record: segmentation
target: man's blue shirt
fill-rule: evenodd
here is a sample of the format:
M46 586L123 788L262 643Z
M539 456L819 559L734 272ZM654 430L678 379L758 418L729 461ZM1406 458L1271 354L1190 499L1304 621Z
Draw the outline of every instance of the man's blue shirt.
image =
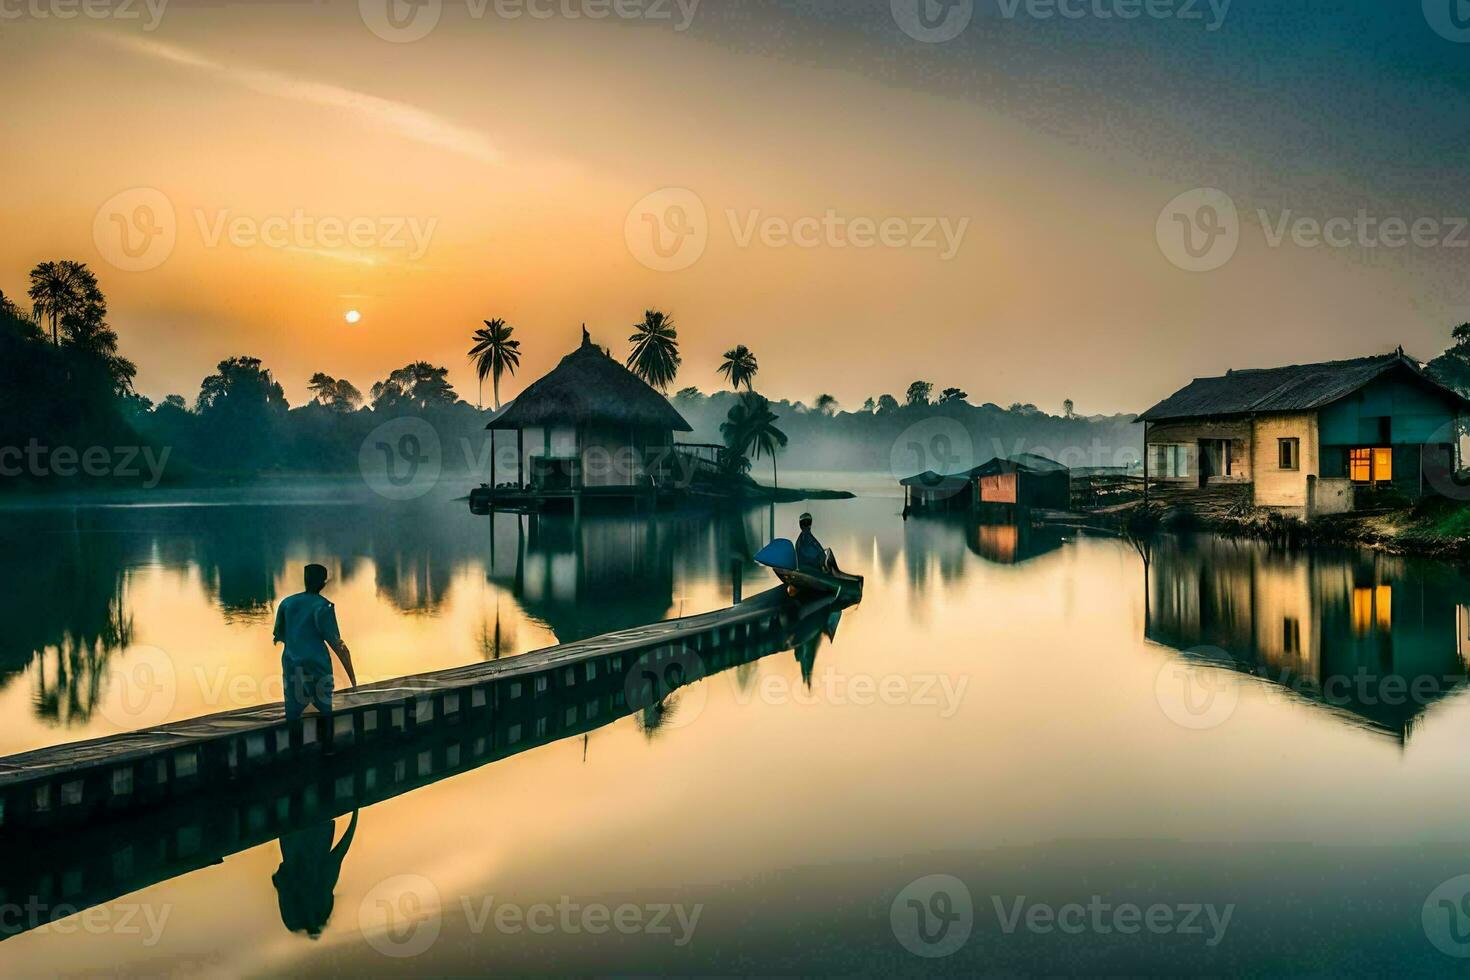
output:
M340 642L340 634L333 604L318 593L304 592L287 597L278 605L274 630L274 640L285 644L284 657L301 666L327 673L331 672L327 641Z

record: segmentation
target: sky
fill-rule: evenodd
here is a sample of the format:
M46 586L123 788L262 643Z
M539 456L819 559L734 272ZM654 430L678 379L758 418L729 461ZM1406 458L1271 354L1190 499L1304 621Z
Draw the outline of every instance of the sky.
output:
M315 2L0 0L0 174L0 292L23 298L28 269L44 259L78 258L96 270L142 394L196 396L201 378L229 355L260 356L299 405L314 371L370 385L410 360L444 364L463 397L478 398L468 336L488 318L504 317L523 344L522 369L501 384L508 398L578 344L581 324L618 356L647 308L673 316L685 361L675 385L717 389L720 353L743 342L759 355L758 389L804 402L830 391L846 408L919 379L965 389L973 400L1100 413L1140 411L1200 374L1405 349L1427 360L1470 315L1470 200L1466 196L1470 28L1451 16L1455 0L1350 3L1325 0L792 0L326 0Z

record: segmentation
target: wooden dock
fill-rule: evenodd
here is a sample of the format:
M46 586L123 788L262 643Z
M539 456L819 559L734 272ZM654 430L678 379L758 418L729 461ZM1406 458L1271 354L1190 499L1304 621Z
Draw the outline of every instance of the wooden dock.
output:
M469 712L457 723L417 726L411 734L380 743L369 751L327 752L308 765L281 765L218 785L210 793L176 793L148 808L101 817L56 833L0 835L0 866L5 867L4 893L23 913L0 920L0 940L219 862L229 856L545 744L585 734L632 714L656 712L655 703L629 703L624 679L608 673L585 685L547 689L539 696L514 699L491 711ZM821 634L837 607L830 600L772 605L771 592L740 605L770 608L784 626L754 629L750 638L686 656L685 684L706 667L706 676L810 643Z
M624 630L499 660L368 684L338 692L331 717L311 713L289 724L279 703L232 710L139 731L50 747L0 759L0 832L8 841L18 829L34 833L86 826L263 779L282 770L299 772L317 769L315 758L368 754L444 730L472 732L520 714L528 727L506 733L511 743L561 730L605 701L607 711L625 714L655 705L672 690L743 660L744 651L787 641L795 624L836 606L830 597L798 602L778 587L721 610Z

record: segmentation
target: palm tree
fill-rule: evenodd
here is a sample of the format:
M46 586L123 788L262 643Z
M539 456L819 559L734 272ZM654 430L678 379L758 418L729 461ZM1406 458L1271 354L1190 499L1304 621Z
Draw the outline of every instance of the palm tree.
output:
M776 453L788 444L788 436L773 424L780 418L771 411L769 401L762 395L747 390L730 410L719 431L731 453L753 455L757 460L763 453L771 456L773 468L773 486L779 488Z
M817 412L824 415L834 415L838 406L838 401L832 394L824 393L815 398L814 407Z
M485 321L485 328L476 329L473 335L475 342L468 355L476 364L480 389L479 402L482 408L483 392L483 381L487 375L492 377L492 392L495 411L499 411L498 381L505 372L514 375L520 359L519 341L510 339L514 328L507 325L502 318Z
M71 260L39 263L31 272L29 294L38 315L50 318L53 343L59 344L59 324L62 318L82 306L89 296L100 296L95 276L83 263Z
M667 389L674 379L682 359L678 352L677 332L671 318L659 311L647 310L643 322L635 324L635 332L629 339L633 346L626 363L632 371L652 386L662 391Z
M722 362L718 369L719 373L723 374L734 390L738 390L743 383L747 390L751 392L753 379L759 369L756 357L750 349L744 345L739 345L724 353Z

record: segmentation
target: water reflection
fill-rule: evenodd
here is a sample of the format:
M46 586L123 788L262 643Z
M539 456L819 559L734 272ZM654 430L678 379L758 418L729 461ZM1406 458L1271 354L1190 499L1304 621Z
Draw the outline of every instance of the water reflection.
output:
M715 582L728 600L738 580L767 577L750 559L770 518L765 509L631 517L627 515L473 517L459 501L429 501L389 506L377 500L312 501L271 504L244 498L229 504L129 507L58 507L0 513L0 543L17 567L0 599L0 616L9 628L0 638L0 691L27 676L31 708L42 729L8 743L22 749L67 738L47 731L92 725L98 734L115 728L95 710L108 693L110 676L133 643L164 645L170 632L185 636L166 645L185 680L218 667L220 651L231 670L267 648L250 630L269 627L275 602L296 587L304 561L327 564L339 594L366 582L379 607L405 619L472 620L456 649L395 651L394 659L377 656L378 676L391 676L517 653L549 631L549 642L564 642L657 620L682 611L681 581ZM477 616L465 604L455 609L455 588L483 582ZM360 636L364 621L381 619L359 604L343 628ZM139 636L138 607L147 606L153 617ZM188 717L189 698L181 698L175 717ZM154 589L145 603L138 596L140 581ZM239 705L205 704L192 714ZM201 591L211 609L196 609Z
M1146 621L1146 638L1233 669L1264 677L1310 701L1334 707L1364 726L1405 740L1426 710L1464 683L1470 647L1470 582L1457 568L1443 563L1418 561L1371 552L1280 552L1258 543L1204 537L1161 537L1153 547Z
M632 715L648 738L680 725L680 698L697 692L700 686L751 668L762 658L793 650L808 679L824 638L834 636L841 612L821 603L813 610L792 603L781 612L783 628L703 656L690 651L659 674L646 701L639 683L653 661L645 653L624 676L603 676L570 688L550 687L545 696L503 702L483 716L471 716L462 724L431 727L424 734L360 753L322 757L316 765L274 770L265 778L235 783L206 798L185 795L145 814L97 822L36 839L0 835L0 893L28 898L26 915L0 917L0 940L219 862L234 854L278 839L282 860L271 877L284 929L316 939L330 926L337 884L357 830L359 810L559 740L581 737ZM334 845L335 820L350 813L343 835Z
M277 893L282 923L289 932L305 932L312 939L318 939L325 929L333 911L335 891L343 863L357 829L359 811L354 809L341 839L334 847L335 821L329 819L318 821L283 835L279 841L282 858L280 866L271 879Z

